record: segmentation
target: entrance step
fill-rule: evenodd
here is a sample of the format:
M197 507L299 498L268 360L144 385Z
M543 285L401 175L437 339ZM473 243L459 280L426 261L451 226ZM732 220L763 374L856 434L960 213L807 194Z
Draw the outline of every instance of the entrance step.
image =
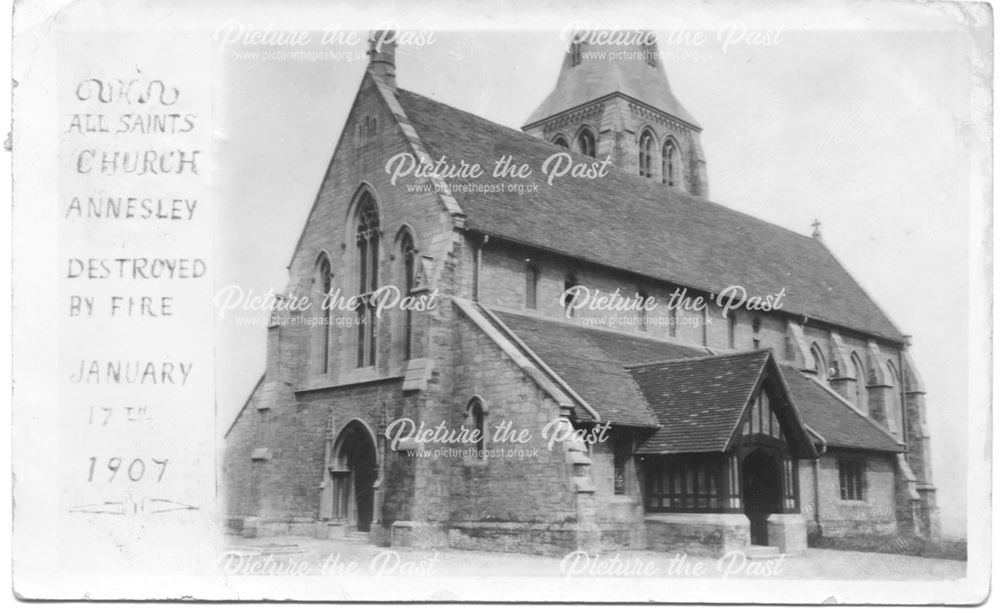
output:
M235 548L234 550L245 555L255 556L272 555L292 555L305 552L298 544L267 543L261 545L252 547L248 546Z
M781 556L781 552L778 547L770 546L751 545L746 552L747 557L751 559L764 559L777 558Z
M369 532L353 531L344 531L344 535L338 538L342 540L347 540L363 542L368 542L370 533Z

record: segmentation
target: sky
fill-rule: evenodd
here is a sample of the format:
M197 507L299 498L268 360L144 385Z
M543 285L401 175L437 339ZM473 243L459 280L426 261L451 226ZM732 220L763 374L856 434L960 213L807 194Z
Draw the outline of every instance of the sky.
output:
M660 44L673 92L700 123L712 200L807 235L818 218L826 245L913 342L912 353L925 381L938 498L946 532L964 533L968 416L986 413L970 396L970 290L985 283L985 272L970 265L970 243L984 238L974 184L977 174L973 153L982 156L980 117L977 39L951 19L875 29L856 26L858 15L847 15L851 29L796 28L795 20L766 22L771 44L721 43L744 27L738 24L706 30L706 43ZM288 263L365 70L364 44L323 46L317 31L305 49L338 53L317 61L240 56L241 51L282 51L277 47L228 46L218 53L215 123L217 136L216 284L262 293L286 288ZM518 128L554 86L565 44L556 30L437 31L432 45L400 47L397 53L398 85L508 126ZM217 325L217 399L223 432L264 370L265 327L240 325L228 317ZM660 41L678 40L690 27L680 20L657 31Z

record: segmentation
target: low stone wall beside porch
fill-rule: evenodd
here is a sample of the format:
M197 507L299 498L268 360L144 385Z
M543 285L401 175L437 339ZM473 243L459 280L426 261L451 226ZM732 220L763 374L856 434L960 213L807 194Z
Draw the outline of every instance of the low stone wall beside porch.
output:
M773 514L767 520L768 545L776 547L783 553L790 554L804 553L807 547L807 523L805 517L800 514Z
M312 518L271 518L249 517L228 517L226 523L226 529L227 533L241 536L245 538L260 538L274 536L303 536L315 538L328 538L326 522L320 522Z
M448 545L454 549L486 550L537 554L560 555L577 550L595 553L601 550L601 531L594 525L587 526L571 523L476 522L455 522L448 525Z
M731 551L744 551L750 546L750 521L745 515L734 513L663 513L647 515L645 519L646 537L646 548L654 551L675 552L684 552L694 555L713 557L719 557Z

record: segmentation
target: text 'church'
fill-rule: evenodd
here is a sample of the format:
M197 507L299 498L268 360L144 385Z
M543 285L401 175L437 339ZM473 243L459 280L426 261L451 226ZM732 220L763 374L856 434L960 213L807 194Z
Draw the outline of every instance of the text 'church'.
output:
M645 548L711 555L763 545L794 553L806 549L808 536L935 535L938 529L923 384L907 350L909 342L821 242L711 202L700 125L673 93L651 34L618 33L569 45L554 89L518 131L397 87L393 43L371 44L370 62L290 263L287 295L313 299L292 318L274 316L267 332L267 369L227 433L222 479L230 528L249 536L285 533L330 537L364 534L377 545L466 548L549 553ZM442 159L487 169L481 176L404 172L406 160L435 163ZM535 169L530 178L490 176L502 157ZM570 170L550 183L540 169L558 164Z

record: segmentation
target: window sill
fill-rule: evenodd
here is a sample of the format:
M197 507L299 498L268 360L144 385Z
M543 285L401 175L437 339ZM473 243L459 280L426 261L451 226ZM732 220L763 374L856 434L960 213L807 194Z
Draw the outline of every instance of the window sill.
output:
M381 373L373 368L357 369L344 376L317 377L309 380L302 386L294 390L295 394L356 385L393 380L402 378L403 374L399 372Z

